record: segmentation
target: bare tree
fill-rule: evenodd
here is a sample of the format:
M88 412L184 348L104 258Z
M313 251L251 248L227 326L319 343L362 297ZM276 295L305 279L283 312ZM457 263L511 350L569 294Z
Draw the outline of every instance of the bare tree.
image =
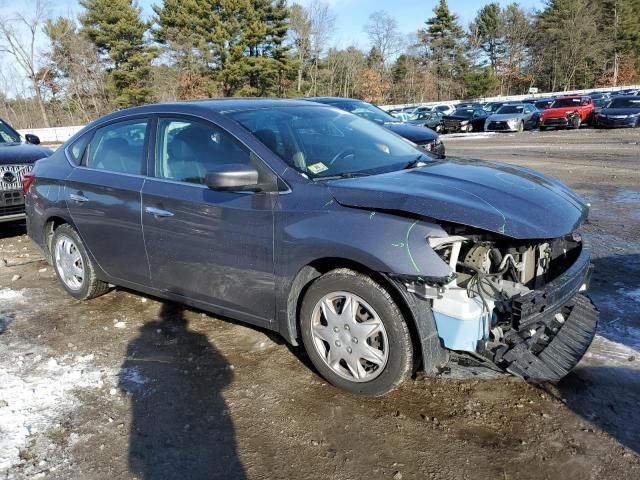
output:
M380 10L372 13L364 27L364 32L368 35L371 46L379 51L386 66L404 49L403 38L398 29L398 25L397 20L385 11Z
M291 6L290 17L290 29L289 33L292 39L294 47L294 52L297 63L297 85L296 89L299 94L302 90L302 86L305 64L309 56L311 45L312 23L310 17L309 11L299 4L295 3Z
M40 56L36 49L38 38L47 15L48 5L44 0L36 0L34 7L24 9L31 12L30 17L21 13L16 13L11 17L0 17L0 51L11 56L26 74L30 82L36 97L44 125L49 128L50 124L45 107L41 85L49 73L47 68L40 68Z
M311 83L309 93L313 95L317 95L318 65L321 57L323 53L328 47L329 42L333 34L336 18L335 14L326 0L314 0L307 8L311 28L310 35L310 51L312 56Z

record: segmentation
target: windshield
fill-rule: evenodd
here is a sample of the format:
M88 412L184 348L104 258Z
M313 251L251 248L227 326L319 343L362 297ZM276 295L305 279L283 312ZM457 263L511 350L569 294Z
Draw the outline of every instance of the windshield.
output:
M495 113L499 114L502 114L523 113L524 109L524 105L506 105L502 107Z
M552 101L547 100L544 100L540 101L536 101L534 104L536 108L540 110L543 109L547 108L552 102Z
M0 120L0 144L13 143L20 143L20 136L8 125L4 122Z
M388 123L397 123L398 120L384 111L373 105L363 102L358 102L354 101L352 102L338 102L330 104L331 105L342 110L352 113L358 116L381 124Z
M350 174L371 174L387 172L402 169L410 162L417 159L428 161L431 158L421 158L422 152L407 141L383 128L359 117L334 108L322 107L282 107L277 108L232 112L227 114L257 137L261 142L293 168L313 178Z
M467 118L471 118L473 115L475 110L473 109L457 109L453 114L453 116L455 116Z
M573 107L580 106L581 102L581 98L566 98L564 99L559 99L555 100L551 106L551 108Z
M636 108L640 109L640 97L636 98L616 98L612 100L608 107L609 108Z

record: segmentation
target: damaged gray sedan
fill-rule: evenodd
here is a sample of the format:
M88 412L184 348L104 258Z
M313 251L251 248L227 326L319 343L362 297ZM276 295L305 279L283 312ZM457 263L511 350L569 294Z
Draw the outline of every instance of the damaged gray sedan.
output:
M589 283L591 249L576 231L587 218L587 208L580 198L560 182L528 169L497 163L434 159L408 141L371 122L332 107L303 101L267 100L221 100L154 105L119 111L88 125L46 160L38 161L25 187L29 234L53 265L63 289L77 299L87 300L107 292L110 285L118 285L279 332L292 345L302 344L318 372L332 384L358 394L379 395L394 389L419 368L435 376L455 357L467 356L530 380L559 380L577 364L593 339L599 314L583 292Z

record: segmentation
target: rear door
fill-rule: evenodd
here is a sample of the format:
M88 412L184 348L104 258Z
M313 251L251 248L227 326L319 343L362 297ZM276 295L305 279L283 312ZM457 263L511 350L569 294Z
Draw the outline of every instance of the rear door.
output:
M188 116L160 116L158 120L155 138L153 171L155 176L146 180L142 193L143 205L143 225L153 287L219 307L232 316L263 326L270 322L275 312L275 288L273 266L273 208L274 193L214 191L204 185L206 173L216 164L253 164L262 176L266 174L262 161L228 132L211 122Z
M84 146L79 166L74 168L66 183L64 195L73 221L88 249L102 269L111 277L143 285L149 284L149 270L142 233L141 216L141 191L145 179L149 122L147 117L138 117L108 124L95 130L88 144Z

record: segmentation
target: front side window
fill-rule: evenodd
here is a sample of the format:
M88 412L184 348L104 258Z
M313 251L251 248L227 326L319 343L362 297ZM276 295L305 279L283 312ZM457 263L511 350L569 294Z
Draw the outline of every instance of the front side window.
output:
M147 122L146 118L115 123L98 129L97 129L87 148L85 166L91 168L113 172L139 175L144 173L144 150L146 138Z
M4 122L0 120L0 144L11 143L20 143L20 138L19 134L8 125L4 123Z
M231 135L213 124L195 119L161 118L158 122L158 128L156 152L156 177L188 183L205 184L206 174L216 166L227 164L250 164L252 157L249 150Z
M310 177L314 178L350 174L371 174L387 172L403 168L407 163L419 158L428 161L414 145L380 126L339 109L319 107L287 107L231 112L227 114L258 138L261 142L284 160L287 164Z

